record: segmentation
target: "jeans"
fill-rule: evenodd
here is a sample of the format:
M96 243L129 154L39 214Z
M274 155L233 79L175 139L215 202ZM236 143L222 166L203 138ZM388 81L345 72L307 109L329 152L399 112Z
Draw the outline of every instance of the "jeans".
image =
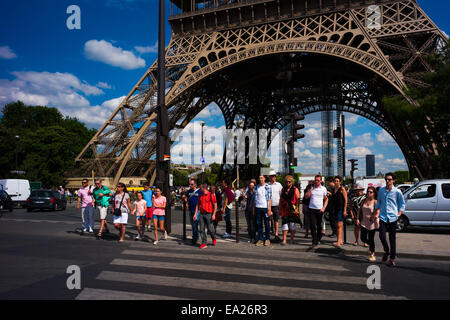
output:
M252 214L254 213L251 211L245 211L245 217L247 222L248 234L250 241L255 240L256 240L256 231L257 229L256 216Z
M375 252L375 244L374 240L375 234L375 230L369 230L361 226L360 230L361 232L361 241L368 244L370 252L373 253Z
M205 231L205 227L207 227L212 239L215 239L215 234L214 227L212 221L212 214L210 213L203 213L205 214L200 213L199 216L199 224L202 241L202 245L207 243L207 236Z
M227 206L225 209L224 219L226 223L226 233L231 234L232 230L231 215L231 208L230 210Z
M270 230L269 217L267 216L268 210L267 208L255 208L255 213L258 230L258 240L263 241L264 241L263 230L263 224L264 222L265 230L265 240L270 240Z
M310 226L312 238L312 242L313 244L317 244L321 241L322 235L322 224L323 214L325 214L318 209L311 209L310 207Z
M396 258L396 237L397 221L391 222L392 223L387 223L383 221L380 219L380 223L379 236L380 240L382 243L384 250L386 254L390 253L390 259L393 259L392 260ZM386 240L386 232L389 232L389 239L390 249Z
M90 228L94 229L94 207L83 207L81 210L82 217L82 221L83 229L88 229Z
M198 219L194 221L193 219L195 211L195 210L193 211L189 210L190 221L192 229L193 234L192 236L193 240L197 240L199 237L198 227L199 221Z

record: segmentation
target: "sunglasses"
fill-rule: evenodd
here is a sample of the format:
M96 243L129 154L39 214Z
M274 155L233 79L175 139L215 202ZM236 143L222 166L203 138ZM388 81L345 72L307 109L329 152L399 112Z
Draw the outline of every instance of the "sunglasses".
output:
M366 192L369 194L373 194L375 192L371 191Z
M123 186L117 186L117 188L123 188Z
M88 182L87 181L83 181L82 184L87 184Z
M393 179L384 179L387 181L393 181Z
M293 183L293 181L285 181L288 183Z

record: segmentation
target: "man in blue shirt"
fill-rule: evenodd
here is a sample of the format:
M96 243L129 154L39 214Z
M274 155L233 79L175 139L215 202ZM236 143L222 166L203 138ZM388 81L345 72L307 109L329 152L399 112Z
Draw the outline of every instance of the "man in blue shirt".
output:
M379 237L383 245L385 253L382 259L382 262L386 262L389 256L390 259L387 265L390 266L395 266L396 250L396 234L398 217L400 216L405 209L405 203L402 192L394 186L395 180L395 176L392 172L385 175L386 187L382 187L379 192L375 209L377 210L377 218L379 218L380 226L379 233ZM389 232L389 240L390 248L386 240L386 232Z
M189 210L190 220L191 225L193 234L192 237L192 243L194 246L197 242L199 237L198 226L199 219L194 220L193 218L194 216L200 194L201 194L201 189L197 188L196 181L192 179L189 186L190 187L183 197L186 203Z
M151 224L153 213L153 200L154 194L152 190L150 189L148 181L143 184L144 190L142 191L143 197L143 198L146 202L147 207L146 214L147 221L147 225L146 227L147 231L151 231Z

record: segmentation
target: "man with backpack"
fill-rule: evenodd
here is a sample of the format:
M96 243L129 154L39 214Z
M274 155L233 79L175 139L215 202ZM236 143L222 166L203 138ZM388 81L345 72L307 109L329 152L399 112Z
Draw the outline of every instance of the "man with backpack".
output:
M215 220L217 209L217 202L216 198L214 194L208 190L208 184L201 184L201 194L199 197L197 205L195 209L194 218L193 216L194 221L199 220L200 234L201 234L202 242L200 249L207 248L207 237L205 227L207 227L213 241L211 245L216 246L216 238L214 228L212 221ZM200 213L197 218L198 210Z
M272 194L270 185L265 183L265 176L261 174L259 177L259 183L255 190L254 196L255 198L253 205L253 213L256 217L257 224L258 228L258 240L255 246L262 246L263 244L266 246L270 246L270 226L269 221L272 214L271 210L272 200ZM263 224L264 222L265 234L265 238L263 235Z

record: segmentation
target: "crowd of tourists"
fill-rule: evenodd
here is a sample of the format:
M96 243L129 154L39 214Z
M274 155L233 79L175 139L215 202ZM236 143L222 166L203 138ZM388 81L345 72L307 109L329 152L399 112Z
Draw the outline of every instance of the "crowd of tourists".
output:
M257 246L271 246L272 242L285 246L289 243L293 245L298 225L305 230L305 238L311 237L311 247L321 244L323 235L336 239L333 245L339 249L344 243L344 225L349 219L354 225L355 246L359 245L359 240L369 251L368 260L375 261L375 234L378 230L384 253L382 260L390 266L395 266L397 220L404 210L405 204L401 191L394 186L396 176L392 173L385 174L386 186L378 189L371 186L364 190L360 185L351 190L343 186L342 178L338 176L323 181L320 175L315 176L314 180L309 182L303 192L303 198L291 175L285 176L283 183L277 182L276 172L271 172L267 178L263 175L251 180L245 189L232 190L230 179L225 179L218 185L197 184L196 180L191 179L187 190L179 189L180 198L188 213L192 232L192 245L197 245L200 239L200 249L208 248L207 235L211 237L213 247L217 244L217 226L223 220L225 224L225 232L220 236L225 239L232 237L233 228L231 214L235 204L244 212L247 225L248 241ZM168 236L164 224L167 200L159 188L151 190L148 183L144 183L144 190L137 193L137 198L133 204L124 184L119 182L114 193L102 184L102 180L95 180L95 186L89 186L87 178L82 183L82 188L77 191L78 197L77 208L81 207L83 232L94 233L94 210L97 209L100 215L101 223L97 237L110 232L106 220L109 206L114 217L114 227L119 231L119 241L123 243L129 214L136 215L137 240L144 239L144 232L153 230L154 236L153 244L157 245L160 238L158 229L165 240ZM328 214L332 234L326 235L325 213ZM389 232L389 242L385 237Z

